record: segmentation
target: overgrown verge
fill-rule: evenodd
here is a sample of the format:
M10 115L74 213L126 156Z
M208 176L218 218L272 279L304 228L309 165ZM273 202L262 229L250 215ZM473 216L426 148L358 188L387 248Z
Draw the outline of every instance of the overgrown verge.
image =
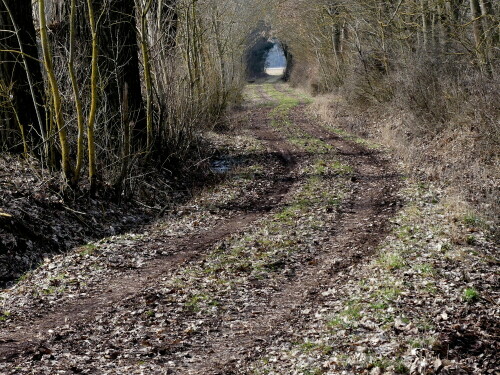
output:
M276 16L272 19L277 35L289 48L294 60L290 78L291 84L319 96L313 109L324 121L362 136L369 136L393 149L413 174L448 188L449 193L467 201L477 212L496 221L497 228L500 209L500 160L498 152L500 148L500 107L498 99L500 89L499 58L499 28L500 3L487 0L473 0L460 2L423 0L411 2L363 1L354 0L348 2L312 0L298 4L289 1L276 7Z
M321 298L316 308L303 312L307 317L307 325L293 332L290 339L276 342L266 356L252 365L254 374L331 374L335 373L406 374L480 374L493 373L499 366L497 355L499 326L498 283L497 275L499 261L495 243L488 239L484 224L480 218L469 212L459 213L451 208L442 191L410 182L401 194L408 204L393 221L394 229L378 250L372 261L335 276L338 281L333 288L319 291Z
M483 87L476 83L471 87L457 83L457 80L444 77L440 79L428 77L434 73L423 73L423 67L387 79L382 85L394 86L394 97L390 102L366 104L351 100L342 92L317 97L311 108L313 113L330 127L347 131L373 140L390 148L403 162L405 168L414 176L425 179L447 189L449 195L456 196L457 200L467 201L472 209L498 224L500 184L500 161L497 150L500 146L500 136L498 124L500 109L493 96L494 87L499 85L492 82L485 82ZM426 92L422 92L423 87L427 87ZM432 91L428 85L434 85Z
M137 231L160 215L164 214L191 197L196 192L221 181L222 175L211 168L211 164L224 149L218 150L215 144L205 141L192 151L195 158L184 160L184 164L174 171L159 167L146 171L135 180L131 178L123 181L133 187L134 194L121 195L113 186L102 184L96 195L90 198L85 191L77 190L61 193L61 179L59 174L44 169L34 160L27 161L15 156L7 155L0 156L0 188L2 192L0 199L0 287L5 287L18 279L21 275L54 255L59 254L90 241L124 233Z

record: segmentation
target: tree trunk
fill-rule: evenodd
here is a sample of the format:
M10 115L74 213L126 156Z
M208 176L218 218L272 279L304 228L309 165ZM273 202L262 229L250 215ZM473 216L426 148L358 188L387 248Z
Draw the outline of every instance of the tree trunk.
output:
M429 38L430 26L429 11L428 7L429 5L427 0L420 0L421 9L422 15L422 25L423 43L424 49L427 50L429 46Z
M471 14L473 29L473 33L475 45L475 49L478 60L481 70L487 65L484 53L483 36L483 29L481 19L481 11L480 6L478 0L470 0L470 6Z
M470 0L470 4L471 14L473 26L473 31L476 48L478 49L481 43L482 37L482 28L481 23L479 19L481 15L480 7L479 4L478 0Z
M483 24L484 24L484 36L485 42L484 51L485 59L487 64L488 72L493 75L492 60L495 55L494 51L497 47L499 43L499 27L500 27L496 21L494 11L490 0L480 0L480 6Z
M21 125L27 130L27 138L33 146L38 146L45 138L45 116L43 106L44 87L42 73L38 57L38 51L36 41L36 34L33 21L31 0L0 0L0 22L2 26L0 31L1 49L8 50L14 52L0 52L0 59L2 63L0 67L0 80L7 84L13 83L12 92L13 104Z
M89 18L89 22L92 38L91 78L90 81L90 94L91 96L89 113L87 125L88 153L89 174L90 190L92 196L96 190L97 176L95 142L95 121L97 112L98 96L97 86L98 82L98 42L97 31L98 27L94 12L94 7L91 0L87 0Z
M49 82L54 113L54 116L57 127L61 150L61 162L63 174L67 181L71 181L72 173L72 169L69 157L69 148L66 129L63 114L63 110L61 96L54 69L52 52L48 36L45 11L45 0L39 0L39 11L40 35L45 67Z
M99 39L102 47L100 53L106 57L101 64L101 75L107 75L113 77L104 88L107 102L115 114L122 111L124 87L127 86L129 119L133 126L133 137L137 145L144 144L146 139L146 116L144 103L141 91L141 78L139 66L139 58L138 35L136 27L135 6L134 0L112 0L109 4L108 18L101 25ZM118 134L113 136L122 137Z
M141 0L140 9L141 30L140 43L143 61L143 66L146 95L146 141L148 155L151 151L153 143L153 91L151 71L150 57L148 35L147 15L151 8L152 0L148 0L144 5Z
M71 0L70 30L68 69L71 81L73 91L75 108L76 112L78 132L77 137L77 153L75 171L73 178L72 185L76 186L78 182L83 164L84 150L84 135L85 123L81 99L80 94L80 90L77 79L74 60L75 60L75 33L76 0Z

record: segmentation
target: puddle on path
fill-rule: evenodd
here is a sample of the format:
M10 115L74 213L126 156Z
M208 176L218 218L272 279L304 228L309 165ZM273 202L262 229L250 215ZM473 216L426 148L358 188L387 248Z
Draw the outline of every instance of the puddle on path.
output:
M228 157L220 157L222 158L213 159L210 163L210 168L213 173L219 174L223 174L227 173L237 166L237 165L241 164L242 161L236 158Z

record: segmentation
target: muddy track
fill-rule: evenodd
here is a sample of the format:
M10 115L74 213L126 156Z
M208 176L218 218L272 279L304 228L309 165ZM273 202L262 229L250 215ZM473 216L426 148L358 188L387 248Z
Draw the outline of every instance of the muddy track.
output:
M252 204L244 207L236 207L231 205L227 207L231 213L237 209L238 213L221 221L207 232L194 233L184 238L169 242L163 250L164 255L147 263L140 269L130 272L125 272L115 279L107 280L103 290L87 298L61 305L47 312L41 312L39 318L15 325L15 327L4 327L0 333L0 361L14 361L19 357L39 352L48 336L48 332L71 321L70 326L91 325L94 316L113 309L116 304L137 294L174 268L190 263L201 257L217 242L232 234L243 231L246 227L279 204L294 182L290 175L297 161L293 155L294 149L280 136L267 125L268 110L253 111L249 121L249 128L257 139L261 140L266 145L268 154L278 156L282 163L282 172L262 194L252 200ZM149 243L158 240L165 241L165 239L151 237Z
M248 374L250 365L265 354L266 348L290 336L291 328L308 326L309 317L302 311L313 310L325 297L320 293L345 282L345 271L368 259L388 231L389 220L400 207L397 195L400 178L383 155L331 133L305 115L305 106L301 105L293 109L290 115L291 121L304 132L333 146L335 155L355 170L351 178L353 185L350 194L343 202L329 227L328 238L317 245L318 250L313 259L299 266L294 276L287 279L269 294L260 297L255 309L243 309L225 316L212 324L217 329L209 330L190 341L189 334L184 334L190 355L189 361L173 370L169 364L159 373L213 375L218 374ZM251 134L266 145L266 154L280 158L282 169L266 190L243 205L228 205L229 214L206 232L194 232L183 238L165 244L167 254L153 259L137 270L122 272L120 276L108 281L100 292L80 301L58 306L35 319L9 326L0 333L0 359L16 365L22 364L23 359L51 353L44 343L50 338L47 332L69 321L73 331L93 330L93 317L105 313L112 316L118 304L137 304L145 292L157 288L162 277L172 275L174 270L202 261L215 244L229 236L242 233L253 223L276 209L294 185L294 172L299 161L305 156L268 125L271 109L259 107L249 107L240 114ZM63 342L69 352L78 346L70 340ZM259 86L260 99L268 102L270 97ZM174 343L172 348L165 349L167 353L182 352ZM150 242L165 240L152 235ZM172 326L172 333L180 328Z
M200 360L187 373L196 375L248 374L247 365L265 354L266 348L277 340L282 340L288 336L291 326L300 327L307 324L307 315L301 314L301 311L320 303L322 298L320 292L342 284L344 278L339 273L369 258L389 231L389 220L396 212L400 206L397 194L400 184L401 178L377 152L369 150L354 142L346 140L331 133L312 121L305 115L303 105L293 110L292 117L293 122L311 135L333 146L345 163L354 167L355 172L352 178L355 183L353 194L341 207L338 222L331 223L331 236L328 242L322 244L322 251L316 259L303 267L295 278L289 283L282 286L268 302L270 308L258 314L253 313L238 317L241 329L235 331L233 322L227 322L222 330L205 342L208 346L197 348L201 351Z

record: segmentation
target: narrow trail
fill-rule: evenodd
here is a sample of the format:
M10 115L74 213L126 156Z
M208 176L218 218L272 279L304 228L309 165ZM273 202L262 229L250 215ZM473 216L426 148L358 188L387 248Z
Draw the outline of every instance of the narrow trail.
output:
M330 221L321 223L324 237L321 241L313 241L314 254L296 258L289 253L271 264L293 270L290 275L271 277L267 287L265 281L250 279L233 288L232 294L222 293L217 298L227 304L212 315L201 315L197 304L210 299L200 292L189 297L175 286L178 279L190 274L189 285L196 290L202 290L203 280L195 275L212 272L207 265L225 243L248 237L257 245L258 241L250 238L252 231L266 232L265 222L272 222L283 207L283 203L294 198L295 190L303 185L297 175L299 169L312 163L316 154L303 150L278 129L272 127L272 108L280 104L260 85L250 86L251 97L240 114L247 132L264 146L264 160L278 159L279 164L272 178L258 194L249 191L242 204L229 204L216 222L178 238L165 237L161 231L152 228L145 241L134 244L136 249L161 248L161 254L145 261L138 269L125 269L83 287L70 299L61 299L59 303L41 303L35 310L21 307L15 313L17 318L0 325L0 373L10 374L25 373L50 374L60 370L69 372L192 374L248 374L249 365L265 353L266 347L288 336L291 328L308 325L308 316L300 312L315 306L323 298L320 292L345 282L342 271L368 259L388 231L388 222L400 206L397 195L400 177L383 155L328 131L307 116L305 104L299 104L289 111L289 121L297 130L330 147L329 156L337 158L353 169L347 181L351 189L329 216ZM283 86L275 84L273 88L281 95L292 97L300 101L300 96L283 90ZM239 306L235 294L250 301L247 307ZM164 317L159 327L148 318ZM236 273L247 272L247 266L235 266ZM299 244L303 241L299 238L293 241Z

